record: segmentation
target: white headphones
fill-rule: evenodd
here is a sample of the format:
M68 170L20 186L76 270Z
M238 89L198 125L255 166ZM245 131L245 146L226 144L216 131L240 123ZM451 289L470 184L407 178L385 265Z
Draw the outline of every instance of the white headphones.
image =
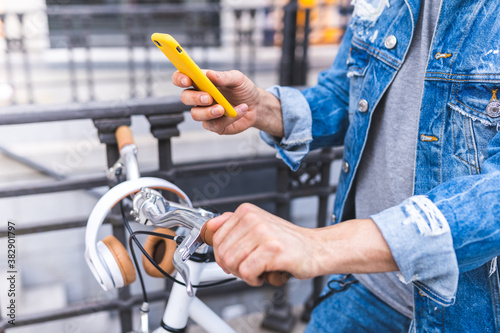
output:
M98 282L104 290L110 290L115 288L119 288L132 283L135 279L135 269L126 249L114 236L110 235L101 241L97 242L97 236L100 228L104 220L112 208L124 198L139 191L144 187L167 190L174 193L190 207L193 206L187 195L175 185L170 182L159 178L145 177L126 181L117 185L112 188L97 202L88 219L85 239L86 245L85 258L90 269ZM160 240L160 237L155 237L151 240L156 243L150 245L153 249ZM164 229L160 232L167 233L174 233L168 229ZM157 270L153 269L153 274L147 273L153 276ZM167 265L171 265L170 261Z

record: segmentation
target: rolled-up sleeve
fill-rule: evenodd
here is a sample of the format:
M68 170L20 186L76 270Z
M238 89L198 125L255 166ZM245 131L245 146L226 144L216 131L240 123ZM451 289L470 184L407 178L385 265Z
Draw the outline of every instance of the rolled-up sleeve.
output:
M383 211L371 217L380 230L387 243L400 270L400 277L403 282L408 283L412 282L423 292L436 302L443 305L449 305L454 303L458 282L459 270L449 224L444 216L436 206L428 197L420 195L411 197L399 205Z
M311 129L312 120L311 113L308 102L300 91L296 88L275 86L266 89L281 101L281 105L283 118L284 134L283 138L276 137L264 132L260 133L262 139L269 145L273 147L277 150L277 156L283 159L286 164L294 171L298 169L302 160L309 152L312 139Z

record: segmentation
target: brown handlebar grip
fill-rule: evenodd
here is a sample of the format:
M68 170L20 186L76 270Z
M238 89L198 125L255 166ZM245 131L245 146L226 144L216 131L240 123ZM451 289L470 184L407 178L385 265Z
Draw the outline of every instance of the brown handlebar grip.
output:
M276 271L272 272L266 272L262 274L262 278L268 283L276 287L284 285L288 280L291 276L291 274L287 272L281 271ZM213 232L207 228L207 222L202 227L200 233L200 237L202 241L211 246L213 245L213 238L214 232Z
M207 223L205 223L202 227L200 234L201 240L205 243L211 246L213 246L213 237L214 233L210 230L208 230L207 225Z
M271 272L264 272L262 276L265 281L271 285L277 287L284 285L289 279L291 276L291 274L287 272L283 271L275 271Z
M120 150L125 146L130 144L134 144L134 141L132 132L129 126L123 125L119 127L118 127L115 133L119 150Z

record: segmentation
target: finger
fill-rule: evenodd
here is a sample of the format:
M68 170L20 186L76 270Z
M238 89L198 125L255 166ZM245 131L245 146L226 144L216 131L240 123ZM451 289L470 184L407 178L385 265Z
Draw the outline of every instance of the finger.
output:
M172 80L173 84L180 87L185 88L189 87L193 85L193 83L190 77L178 71L175 71L172 76Z
M219 117L219 118L204 122L203 125L205 129L221 134L227 133L228 127L246 115L248 111L248 104L240 104L234 108L237 113L236 117L232 118L228 117ZM223 114L223 110L222 106L218 105L214 105L210 110L213 116Z
M213 234L212 237L212 246L215 246L213 239L215 235L219 230L221 226L225 224L230 217L231 217L233 213L227 212L223 214L212 219L207 222L207 229ZM230 271L227 270L222 263L222 261L219 256L217 250L216 252L214 247L214 253L215 259L216 261L223 270L225 273L230 274Z
M212 220L207 221L207 227L211 232L216 233L220 228L233 214L234 213L228 212L223 213L223 214L211 219Z
M263 277L265 272L268 271L267 264L273 259L273 255L269 252L263 251L260 247L248 255L245 259L240 265L237 272L233 274L238 276L251 286L258 286L262 285L264 281Z
M213 99L208 93L191 89L185 89L181 94L181 101L186 105L203 105L208 106L213 104Z
M191 115L194 121L216 121L224 115L224 108L217 104L212 106L206 107L193 107L191 110ZM209 126L211 129L212 125ZM218 126L213 126L215 128ZM207 127L204 128L208 129Z
M257 226L258 220L256 215L252 214L248 214L235 225L225 237L219 245L218 250L221 262L226 269L233 273L237 273L240 263L244 261L247 256L258 247L261 237L258 237L259 233L260 232L255 229L260 228L261 232L265 226L261 224Z
M225 241L228 234L234 227L237 222L238 218L232 213L230 214L226 214L211 220L209 225L206 227L213 231L212 227L217 229L213 236L213 245L215 249L216 247L217 252L221 252L220 249L221 242Z
M238 267L239 263L248 255L249 251L253 250L260 241L260 237L255 237L266 232L263 228L265 229L265 225L259 223L259 216L255 211L256 207L250 204L241 204L231 216L218 230L213 239L214 244L216 244L216 249L224 266L234 272Z

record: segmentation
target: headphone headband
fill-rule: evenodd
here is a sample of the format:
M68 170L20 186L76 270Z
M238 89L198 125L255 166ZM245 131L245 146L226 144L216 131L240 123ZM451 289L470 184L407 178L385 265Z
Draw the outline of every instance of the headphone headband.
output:
M115 288L115 286L107 268L102 263L97 250L97 236L100 228L104 220L112 208L124 198L139 191L143 187L158 189L163 189L172 192L185 201L188 206L192 208L192 203L186 194L180 188L168 181L163 179L150 177L144 177L123 182L113 187L103 195L94 207L88 219L85 238L86 245L85 258L90 269L98 282L104 290L109 290Z

